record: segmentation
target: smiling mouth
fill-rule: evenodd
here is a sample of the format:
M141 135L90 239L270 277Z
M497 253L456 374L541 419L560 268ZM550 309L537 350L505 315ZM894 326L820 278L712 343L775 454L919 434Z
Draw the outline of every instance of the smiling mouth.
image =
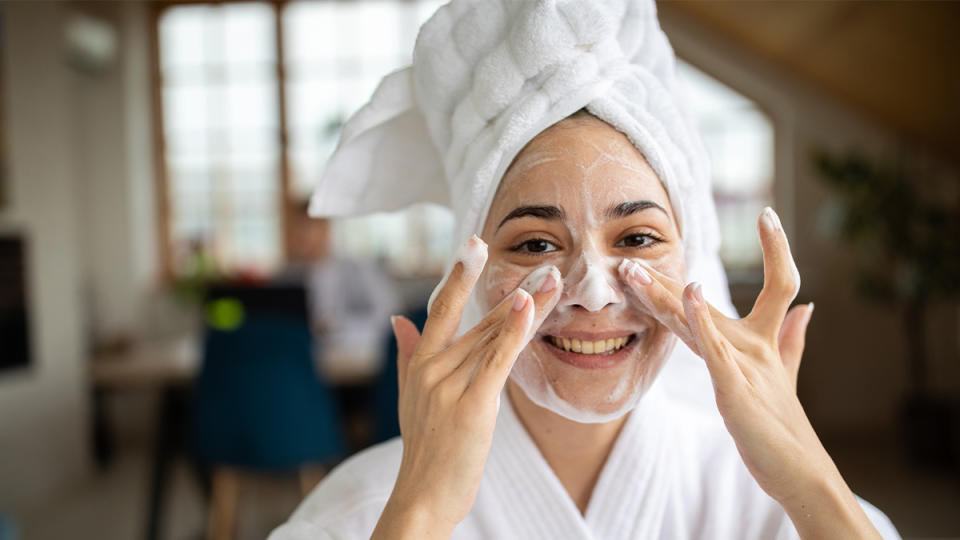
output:
M637 334L631 334L626 336L595 341L589 341L572 338L553 336L545 336L545 341L554 347L567 352L586 355L611 355L622 349L632 342L635 338Z

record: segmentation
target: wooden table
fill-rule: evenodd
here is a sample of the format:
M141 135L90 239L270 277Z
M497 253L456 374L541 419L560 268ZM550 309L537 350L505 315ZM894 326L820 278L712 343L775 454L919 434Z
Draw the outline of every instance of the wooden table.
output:
M138 344L124 351L96 355L90 364L90 374L93 391L94 427L94 453L101 468L108 466L113 452L106 414L106 399L108 394L123 391L152 391L160 393L160 403L156 418L153 462L148 499L148 516L145 533L148 540L162 537L161 527L168 471L179 446L183 445L189 429L190 405L194 382L199 373L201 358L199 339L195 336L182 336L176 338ZM200 476L201 486L207 491L207 479Z
M129 391L151 391L160 393L160 404L155 423L154 453L148 504L148 516L145 533L147 540L162 538L162 521L168 472L175 455L188 444L194 383L199 375L202 361L200 336L182 336L176 338L138 344L124 351L96 355L90 365L90 375L93 389L94 431L94 454L101 468L108 466L113 452L106 411L106 398L111 393ZM320 367L323 377L333 388L344 412L349 414L351 409L364 412L361 402L369 401L373 388L375 359L337 355ZM195 469L204 495L210 496L210 478L206 471Z

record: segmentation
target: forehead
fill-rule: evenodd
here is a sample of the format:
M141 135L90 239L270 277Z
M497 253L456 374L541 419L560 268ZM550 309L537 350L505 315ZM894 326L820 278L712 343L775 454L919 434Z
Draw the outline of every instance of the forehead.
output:
M491 207L490 219L510 211L518 205L535 204L550 204L560 206L569 213L575 214L578 209L593 210L622 202L646 199L653 200L669 210L669 199L659 179L638 149L621 133L604 122L589 116L563 121L541 133L520 152L505 174Z

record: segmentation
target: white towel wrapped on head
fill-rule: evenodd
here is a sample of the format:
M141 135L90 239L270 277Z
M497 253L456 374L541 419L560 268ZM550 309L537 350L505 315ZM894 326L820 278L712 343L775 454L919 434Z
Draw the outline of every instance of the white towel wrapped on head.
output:
M583 107L621 132L641 151L664 184L679 223L685 251L688 280L702 281L707 299L723 310L734 314L718 254L720 237L711 191L708 158L696 130L676 99L679 91L673 51L658 24L654 1L502 0L454 0L437 11L421 28L414 50L412 65L386 76L370 100L345 125L340 143L328 164L309 206L312 215L341 216L399 209L417 202L431 202L451 207L457 220L454 238L458 244L481 230L501 177L520 150L541 131ZM687 348L679 345L665 372L683 368L701 380L694 393L707 405L713 400L705 369ZM463 325L474 323L479 314L468 309Z

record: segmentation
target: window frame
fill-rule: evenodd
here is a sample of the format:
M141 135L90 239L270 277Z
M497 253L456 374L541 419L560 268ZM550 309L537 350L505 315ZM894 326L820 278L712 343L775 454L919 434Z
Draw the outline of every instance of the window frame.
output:
M171 241L170 220L171 209L169 172L167 168L163 94L163 80L160 57L159 27L161 17L166 10L179 6L200 5L218 6L256 2L270 4L274 9L277 105L279 162L278 179L279 183L278 212L282 243L281 255L285 261L289 256L292 242L291 231L291 188L286 91L286 75L282 11L292 0L151 0L149 7L149 30L151 73L151 96L153 123L155 170L156 225L158 229L158 259L160 263L160 281L167 285L176 279Z

